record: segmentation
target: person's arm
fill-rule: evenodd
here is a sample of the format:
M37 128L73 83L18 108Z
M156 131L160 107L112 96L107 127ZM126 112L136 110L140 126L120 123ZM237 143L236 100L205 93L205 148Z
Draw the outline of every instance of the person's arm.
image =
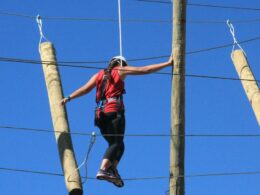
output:
M140 75L149 74L160 70L168 66L172 66L173 65L173 61L172 57L166 62L155 64L140 67L128 66L120 67L119 69L119 73L120 77L124 79L127 75Z
M94 74L86 84L75 91L70 95L61 100L61 104L64 105L69 101L72 99L74 99L84 95L90 92L96 85L96 79L98 74Z

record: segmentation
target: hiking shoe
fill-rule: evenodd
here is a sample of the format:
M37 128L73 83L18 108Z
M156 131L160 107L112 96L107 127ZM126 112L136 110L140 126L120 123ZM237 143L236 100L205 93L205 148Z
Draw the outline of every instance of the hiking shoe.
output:
M105 180L111 182L115 182L113 181L117 180L117 178L112 171L107 170L109 171L107 171L100 169L97 174L96 177L98 180Z
M124 186L124 184L123 180L122 180L120 175L119 174L118 170L115 168L110 168L115 176L116 176L117 179L112 182L115 186L120 188Z

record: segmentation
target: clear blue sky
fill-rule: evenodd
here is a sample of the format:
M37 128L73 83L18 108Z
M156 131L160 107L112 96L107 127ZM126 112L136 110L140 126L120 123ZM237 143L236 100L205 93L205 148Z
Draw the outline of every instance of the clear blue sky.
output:
M259 134L259 129L250 104L239 81L194 78L186 77L186 134ZM0 62L1 95L0 102L0 125L32 128L53 129L52 125L46 88L41 65L6 62ZM58 61L93 61L108 60L119 53L118 22L43 20L44 35L55 44ZM187 137L185 170L187 175L215 173L230 173L260 171L259 138L241 138ZM127 78L125 99L127 124L126 134L170 134L171 76L154 74L145 76ZM0 151L1 155L0 168L10 168L62 173L54 135L50 133L42 133L19 131L7 129L0 129L1 144ZM169 137L125 137L126 148L125 153L119 168L122 178L133 178L161 176L169 177ZM1 12L20 13L35 16L39 14L45 17L110 18L117 19L117 0L75 1L44 1L32 0L22 1L1 1ZM122 24L123 32L123 53L127 59L171 55L172 28L171 23L146 23L126 22ZM35 19L4 15L0 14L0 57L7 57L39 60L38 46L39 32ZM186 178L186 195L260 195L259 175L244 175ZM1 194L8 195L27 195L32 194L43 195L67 195L63 177L14 172L0 170ZM231 47L220 49L186 56L186 74L192 74L230 77L237 78L237 74L230 58ZM169 179L141 181L126 181L124 189L119 189L108 183L92 180L84 184L85 194L98 195L131 195L135 194L160 195L169 189ZM226 23L187 23L187 52L229 43L233 41ZM94 91L85 97L70 102L67 106L71 131L89 133L99 130L93 126ZM170 20L172 16L171 4L144 3L133 0L123 0L122 5L122 19L133 19ZM260 19L260 11L221 9L187 6L187 20L206 20L215 21ZM65 96L84 84L97 70L61 67L60 71ZM107 143L99 136L91 154L88 164L89 176L94 177L99 167ZM260 80L260 69L259 40L242 45L246 52L252 69L257 79ZM244 40L260 36L260 22L250 23L234 23L238 40ZM78 163L82 162L87 152L90 137L73 135L72 139ZM233 6L254 7L260 8L260 2L256 0L243 1L239 0L224 1L194 0L189 3L221 4ZM141 66L168 60L164 58L155 60L131 62L131 65ZM107 64L84 64L102 67ZM162 72L171 72L170 67ZM85 175L83 167L80 174Z

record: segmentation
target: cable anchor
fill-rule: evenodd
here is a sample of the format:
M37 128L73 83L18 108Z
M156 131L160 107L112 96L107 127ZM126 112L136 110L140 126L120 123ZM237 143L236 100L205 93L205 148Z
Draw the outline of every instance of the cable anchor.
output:
M240 45L235 36L235 29L233 25L229 19L228 18L227 22L226 22L230 30L230 32L233 38L233 42L234 40L232 50L231 57L233 60L232 54L236 45L238 47L241 49L245 56L247 56L245 52L241 46Z
M40 34L39 47L39 52L40 50L40 44L41 44L43 39L45 39L45 41L50 41L44 36L43 32L42 28L43 30L43 27L42 20L40 15L38 14L36 18L36 22L37 22Z

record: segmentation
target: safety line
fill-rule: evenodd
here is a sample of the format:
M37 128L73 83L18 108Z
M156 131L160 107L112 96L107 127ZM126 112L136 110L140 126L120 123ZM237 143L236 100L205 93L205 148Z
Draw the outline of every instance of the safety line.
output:
M42 16L40 17L44 20L49 20L66 21L91 21L108 22L118 22L118 19L108 18L89 18L81 17L83 18L77 17L48 17ZM171 23L171 20L158 20L140 19L124 19L122 20L123 22L136 23L134 22L139 23ZM35 16L30 15L21 13L15 13L8 11L9 12L1 11L0 10L0 15L3 15L21 17L31 19L35 19Z
M119 34L119 47L120 51L119 52L121 57L123 57L123 53L122 38L122 29L121 14L121 0L118 0L118 18ZM123 66L123 62L121 58L120 60L120 63L121 67Z
M13 58L1 58L0 56L0 62L10 62L23 63L36 64L38 65L43 64L56 66L60 67L80 68L89 69L101 70L105 68L106 67L87 66L80 65L64 64L57 62L57 64L55 65L54 62L50 61L44 61L28 60L21 59L21 60ZM150 74L154 74L161 75L181 76L194 78L209 79L225 80L234 81L245 81L260 82L260 80L256 79L257 80L249 79L245 79L229 77L217 76L200 75L194 74L182 74L163 72L155 72Z
M186 52L186 55L190 55L199 53L206 52L214 50L226 48L232 46L233 46L233 42L231 43L225 44L207 48L194 50L195 51L190 51ZM100 60L96 61L59 61L56 63L61 64L101 64L108 63L108 61L106 60ZM23 59L14 58L2 57L0 55L0 61L10 61L15 62L34 63L40 63L40 61L39 60ZM171 57L168 55L160 55L162 56L157 56L142 58L138 58L128 59L127 61L131 62L142 61L160 59L167 58ZM257 36L255 37L240 41L237 43L242 44L252 42L260 40L260 36ZM85 68L84 66L80 66L78 67ZM98 67L94 67L92 68L96 68Z
M229 9L238 10L256 11L260 11L260 8L245 7L239 6L232 6L220 5L208 4L192 3L187 3L188 6L199 7L215 8Z
M208 177L216 177L225 176L252 175L259 175L260 173L260 171L248 171L246 172L231 172L213 173L198 174L182 175L178 176L178 178L189 178ZM65 175L61 173L48 172L46 171L37 171L26 169L9 168L5 167L0 167L0 170L4 171L17 172L28 173L42 175L55 176L59 176L60 177ZM127 178L123 178L123 180L128 181L132 181L151 180L160 180L164 179L177 178L176 176L171 176L173 177L167 176L154 176L156 177L151 177ZM82 177L83 178L93 180L97 180L96 178L92 177L86 177L88 178Z
M221 5L211 4L195 3L189 3L188 1L187 6L200 7L216 8L227 9L239 10L256 11L260 11L260 8L245 7L239 6L233 6ZM136 1L152 3L170 4L172 4L172 2L170 1L153 0L136 0Z
M233 46L233 43L228 43L230 44L226 44L213 47L203 49L192 51L186 53L187 55L199 53L210 51L224 48L228 47ZM259 36L245 40L237 42L239 43L239 44L251 42L258 40L260 40L260 36Z
M83 184L87 181L88 175L88 161L90 153L96 141L96 134L97 133L93 132L92 133L90 141L89 146L87 153L87 154L84 160L74 171L67 179L68 182L73 182L73 180L70 180L70 177L74 174L78 172L76 171L79 171L81 167L83 167L85 164L85 177L83 179L82 184Z
M144 134L138 133L140 134L104 134L104 136L117 136L136 137L181 137L213 137L211 138L217 137L222 138L220 137L227 138L260 138L260 134L189 134L181 135L161 134ZM23 127L7 126L0 126L0 129L8 129L20 131L36 132L41 133L61 133L74 135L81 136L91 136L94 134L93 133L73 132L66 132L56 131L48 129L32 128ZM96 136L103 136L102 134L98 133L97 132Z
M80 18L74 17L76 18L70 17L46 17L42 16L40 17L44 20L57 21L83 21L106 22L118 22L118 19L108 18ZM122 19L122 22L129 23L158 23L171 24L172 22L172 20L152 19ZM193 20L195 19L189 20L190 19L186 20L186 23L197 24L226 24L226 21L222 20ZM13 16L17 17L21 17L35 20L35 16L25 14L21 13L14 13L10 12L0 11L0 15ZM247 23L258 23L260 22L260 18L254 18L256 19L236 20L232 20L232 23L236 23L240 24Z

